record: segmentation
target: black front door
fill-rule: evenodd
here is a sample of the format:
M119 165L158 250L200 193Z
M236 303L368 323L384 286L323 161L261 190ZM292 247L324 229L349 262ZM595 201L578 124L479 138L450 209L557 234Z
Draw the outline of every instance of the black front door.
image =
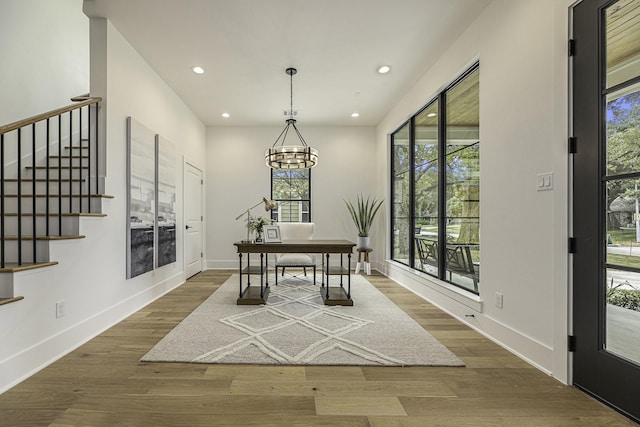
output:
M573 57L573 133L576 139L576 152L573 156L573 235L575 239L575 253L573 259L573 320L575 343L573 383L633 418L640 420L640 0L584 0L573 8L573 37L575 41L575 53Z

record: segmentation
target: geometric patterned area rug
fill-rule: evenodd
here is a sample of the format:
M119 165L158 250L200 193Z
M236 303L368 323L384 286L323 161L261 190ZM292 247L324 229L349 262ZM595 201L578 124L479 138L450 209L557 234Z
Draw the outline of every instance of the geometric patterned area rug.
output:
M232 276L204 302L169 333L140 360L144 362L181 362L219 364L335 365L408 366L465 366L462 361L361 276L353 275L351 285L353 306L325 306L321 298L319 285L313 286L311 278L297 277L280 281L277 286L271 284L267 304L258 306L235 305L239 290L238 274Z

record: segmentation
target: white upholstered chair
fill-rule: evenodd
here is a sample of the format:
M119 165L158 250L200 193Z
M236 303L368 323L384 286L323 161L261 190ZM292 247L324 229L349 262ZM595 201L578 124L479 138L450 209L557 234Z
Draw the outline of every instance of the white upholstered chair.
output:
M306 277L306 268L313 268L314 286L316 282L316 261L314 256L306 253L285 253L276 255L275 267L276 283L277 285L278 269L282 268L282 275L284 275L285 269L288 267L302 268ZM293 240L311 240L315 229L315 224L308 222L281 222L276 224L280 227L280 237L282 241Z

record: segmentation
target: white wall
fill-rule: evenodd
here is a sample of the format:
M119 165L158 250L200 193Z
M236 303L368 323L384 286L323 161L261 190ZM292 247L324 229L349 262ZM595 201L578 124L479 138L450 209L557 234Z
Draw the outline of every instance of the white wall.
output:
M4 59L0 71L0 126L70 104L71 97L89 92L89 21L82 11L82 0L0 0L0 50Z
M55 243L51 250L52 259L60 263L56 266L17 274L14 284L16 295L25 296L24 301L0 306L0 393L180 284L184 282L182 233L177 234L177 262L126 281L126 117L131 116L175 144L177 151L177 230L184 230L182 203L182 157L188 158L198 167L205 169L205 127L164 82L155 73L109 22L102 19L91 19L92 45L91 94L105 98L102 108L108 120L105 129L107 150L106 193L115 196L104 207L108 217L83 219L79 227L85 239ZM65 317L55 318L55 303L65 300L66 312ZM20 24L28 26L29 19ZM86 57L77 60L86 61Z
M566 348L568 305L567 252L568 156L566 152L567 128L567 30L569 0L495 0L377 126L378 168L387 171L385 179L377 181L384 194L389 194L389 148L388 134L415 112L476 59L480 59L481 216L481 275L480 298L467 298L456 292L433 284L438 281L408 271L392 262L386 262L385 270L391 276L562 381L568 381L568 359ZM536 175L545 172L554 172L554 191L537 192ZM504 308L498 308L493 304L495 291L504 294Z
M207 236L207 268L237 268L238 259L233 243L246 237L246 229L242 218L236 221L235 217L264 197L270 197L270 169L265 166L264 153L273 143L284 127L284 122L281 127L207 127L207 172L206 186ZM372 166L376 163L375 132L374 127L305 127L302 121L298 124L301 133L307 143L319 151L319 163L311 172L312 210L312 220L316 225L315 238L356 240L357 233L343 201L347 199L355 200L357 194L375 195L378 171ZM262 207L258 206L251 214L267 216ZM374 254L381 247L376 243L380 236L371 239L374 243ZM382 224L384 215L379 215L378 221Z

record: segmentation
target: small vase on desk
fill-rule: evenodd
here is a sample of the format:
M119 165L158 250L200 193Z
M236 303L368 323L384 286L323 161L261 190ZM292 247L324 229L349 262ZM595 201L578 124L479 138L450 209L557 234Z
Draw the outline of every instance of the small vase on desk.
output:
M263 243L263 233L260 231L259 230L256 234L255 242L256 244L260 244Z

